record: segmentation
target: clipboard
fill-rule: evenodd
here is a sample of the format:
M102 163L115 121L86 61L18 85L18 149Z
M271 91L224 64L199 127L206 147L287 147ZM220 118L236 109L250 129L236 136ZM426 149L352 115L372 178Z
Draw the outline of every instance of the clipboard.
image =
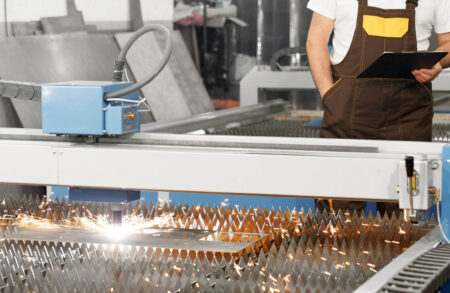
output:
M404 52L400 53L384 52L380 57L361 73L357 78L399 78L412 79L416 78L412 75L411 71L418 69L430 69L437 63L447 56L448 52Z

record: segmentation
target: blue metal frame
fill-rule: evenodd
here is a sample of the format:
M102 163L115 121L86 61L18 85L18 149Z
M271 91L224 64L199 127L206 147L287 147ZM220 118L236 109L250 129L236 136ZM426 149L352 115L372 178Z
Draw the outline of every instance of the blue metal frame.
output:
M450 234L449 220L450 212L450 146L444 146L442 156L442 188L441 195L442 199L441 210L441 218L443 229L448 237Z
M69 200L73 201L86 202L90 201L97 202L125 203L131 202L140 199L141 195L140 191L120 190L95 189L77 188L69 188Z

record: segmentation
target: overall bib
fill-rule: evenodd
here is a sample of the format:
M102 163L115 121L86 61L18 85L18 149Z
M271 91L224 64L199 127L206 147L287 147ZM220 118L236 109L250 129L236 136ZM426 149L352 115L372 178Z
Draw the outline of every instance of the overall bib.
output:
M424 141L431 141L432 134L433 101L431 89L431 83L423 84L418 82L414 79L356 79L358 75L370 65L385 51L393 52L416 51L417 45L415 23L415 11L417 3L413 0L406 0L406 9L393 9L387 10L369 6L367 0L359 0L358 14L356 28L349 51L342 62L332 67L335 84L327 91L323 97L324 116L320 137L328 138L395 140ZM339 201L333 201L333 208L364 209L365 203ZM319 209L328 208L328 201L317 201Z

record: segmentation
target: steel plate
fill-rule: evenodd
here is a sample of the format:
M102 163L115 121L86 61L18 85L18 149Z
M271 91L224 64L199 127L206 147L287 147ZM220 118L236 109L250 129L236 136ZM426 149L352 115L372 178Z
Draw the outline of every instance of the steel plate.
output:
M217 240L223 232L198 230L163 228L145 229L135 233L124 233L113 229L109 232L97 232L89 231L79 228L61 228L48 230L35 228L23 227L15 233L6 237L8 240L40 242L53 242L102 244L123 245L127 245L143 247L177 249L218 252L231 253L236 253L255 243L265 236L264 234L259 234L254 237L252 241L235 242L211 240L211 235L215 234ZM233 233L236 234L248 235L250 233Z

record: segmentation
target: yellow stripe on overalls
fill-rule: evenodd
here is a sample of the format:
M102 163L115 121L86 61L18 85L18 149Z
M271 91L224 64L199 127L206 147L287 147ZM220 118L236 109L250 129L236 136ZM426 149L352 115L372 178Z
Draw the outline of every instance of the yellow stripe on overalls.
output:
M371 36L374 36L390 38L401 38L408 32L409 22L409 18L385 18L377 16L369 15L363 15L363 27L367 34Z

